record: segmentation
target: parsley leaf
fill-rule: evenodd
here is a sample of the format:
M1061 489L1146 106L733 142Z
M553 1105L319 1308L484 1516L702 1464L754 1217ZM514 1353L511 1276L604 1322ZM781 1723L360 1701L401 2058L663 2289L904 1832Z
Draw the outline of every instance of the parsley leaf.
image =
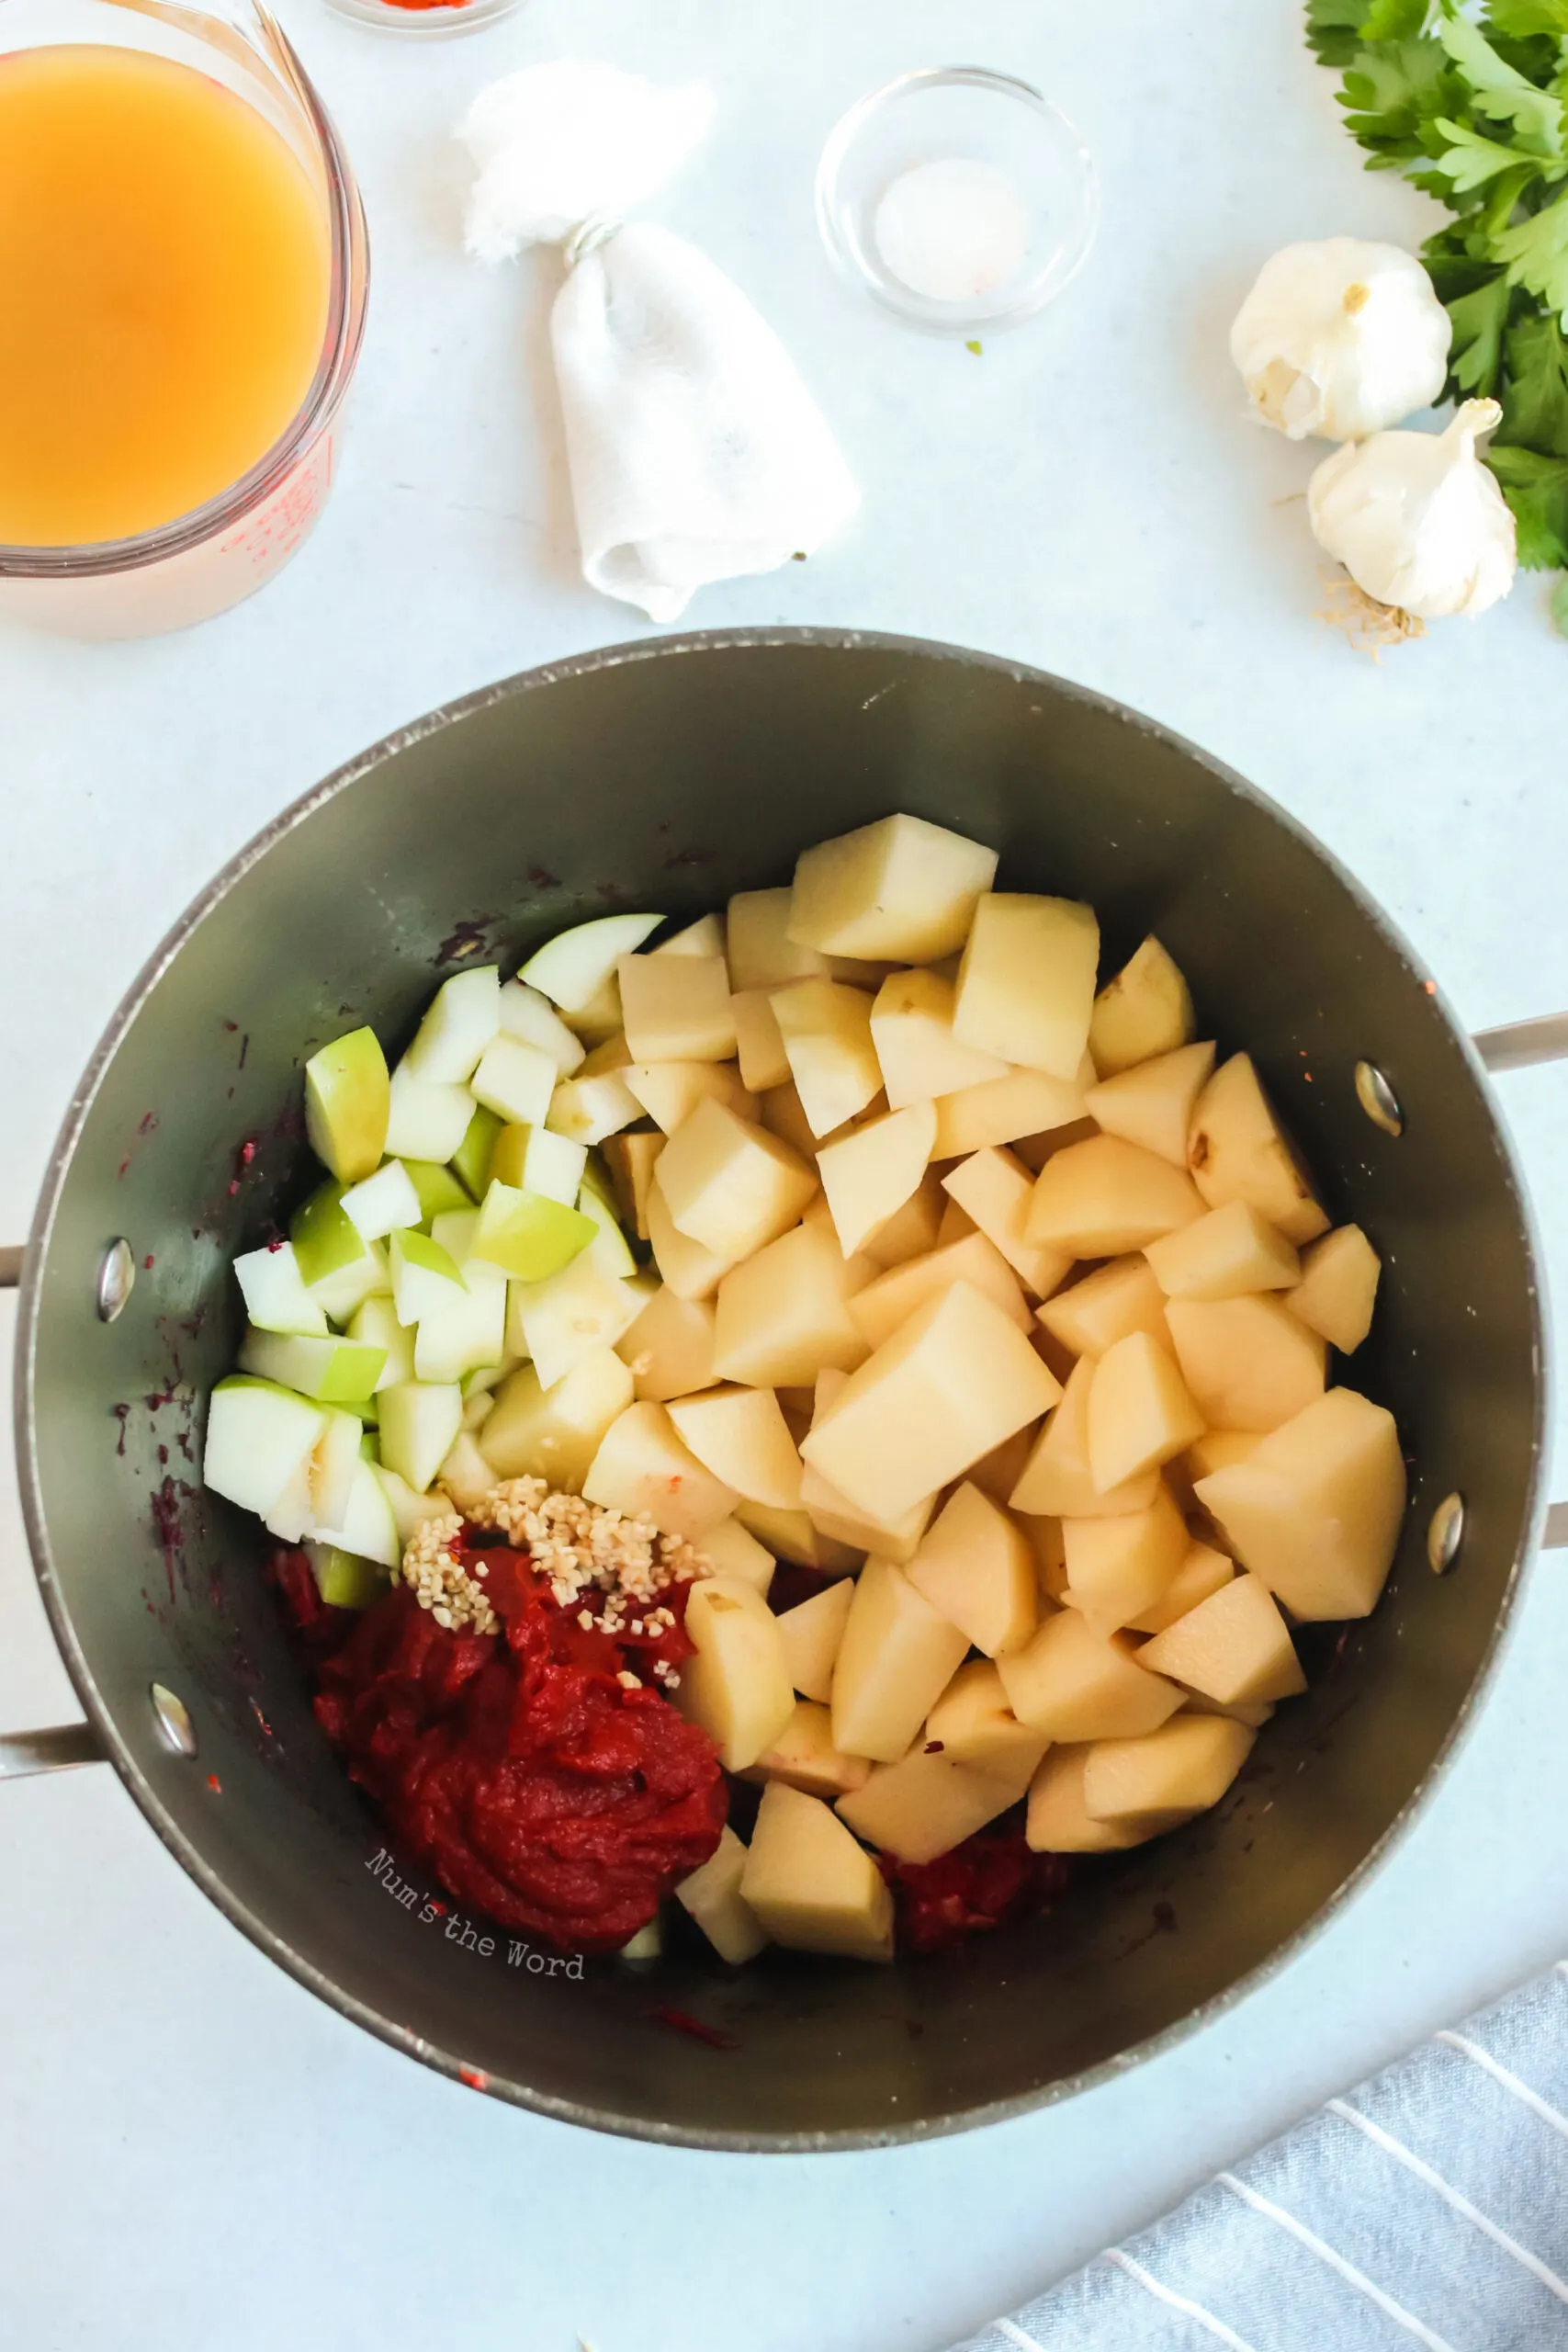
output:
M1337 69L1349 64L1360 44L1360 28L1366 14L1367 0L1306 0L1307 42L1322 63Z
M1504 446L1522 445L1568 459L1568 346L1555 316L1526 316L1507 332L1506 345L1508 387L1507 409L1496 437Z
M1500 35L1519 39L1539 35L1568 37L1568 0L1492 0L1487 12L1487 27Z
M1402 160L1423 157L1428 153L1421 134L1427 127L1464 111L1465 90L1439 44L1427 37L1359 51L1344 79L1339 103L1347 108L1348 129L1377 159Z
M1366 44L1413 38L1425 30L1431 9L1431 0L1371 0L1359 29L1360 40Z
M1512 290L1504 273L1498 272L1487 282L1450 300L1447 305L1454 331L1450 360L1450 378L1459 390L1468 395L1490 395L1495 389L1502 364L1503 336L1512 300Z
M1451 184L1456 194L1469 193L1502 173L1515 170L1518 163L1518 150L1442 117L1433 126L1448 144L1433 160L1432 170Z
M1561 313L1568 310L1568 196L1563 196L1535 214L1493 238L1493 250L1497 259L1506 264L1509 282L1537 295L1552 311Z
M1519 140L1545 156L1562 155L1562 103L1554 92L1543 91L1495 53L1477 27L1465 17L1446 12L1438 24L1438 40L1470 85L1472 110L1492 119L1514 123Z
M1527 569L1568 567L1568 459L1520 447L1492 442L1486 459L1501 484L1517 526L1517 560Z

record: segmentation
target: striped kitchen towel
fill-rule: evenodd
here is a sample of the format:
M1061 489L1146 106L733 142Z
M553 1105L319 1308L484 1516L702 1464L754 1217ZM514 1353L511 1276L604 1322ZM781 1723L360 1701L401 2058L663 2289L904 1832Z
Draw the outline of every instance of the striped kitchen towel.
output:
M1430 2042L1213 2180L1151 2229L1096 2260L1012 2317L999 2320L954 2352L1538 2352L1568 2346L1568 1962Z

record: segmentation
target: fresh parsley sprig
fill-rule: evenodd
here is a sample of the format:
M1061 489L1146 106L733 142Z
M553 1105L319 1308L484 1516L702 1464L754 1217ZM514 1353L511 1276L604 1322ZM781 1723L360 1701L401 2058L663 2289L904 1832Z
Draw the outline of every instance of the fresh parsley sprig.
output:
M1517 520L1519 561L1529 566L1568 568L1568 0L1489 0L1478 15L1453 0L1306 0L1307 39L1318 60L1342 75L1339 102L1371 169L1398 169L1454 215L1423 247L1423 256L1454 325L1448 393L1456 398L1490 394L1500 401L1504 415L1486 457Z

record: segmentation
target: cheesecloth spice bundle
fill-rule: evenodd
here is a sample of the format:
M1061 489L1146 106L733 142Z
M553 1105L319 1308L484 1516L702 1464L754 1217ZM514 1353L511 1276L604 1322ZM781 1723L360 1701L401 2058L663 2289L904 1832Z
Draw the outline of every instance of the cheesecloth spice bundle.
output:
M699 86L668 91L609 65L565 60L526 68L482 90L457 130L478 169L465 225L468 250L490 264L512 258L532 243L561 245L569 272L552 311L551 331L583 572L590 584L665 623L678 618L695 590L710 582L773 570L797 553L810 554L859 507L859 493L826 422L779 340L737 286L690 243L660 227L623 217L669 178L705 135L713 116L712 94Z

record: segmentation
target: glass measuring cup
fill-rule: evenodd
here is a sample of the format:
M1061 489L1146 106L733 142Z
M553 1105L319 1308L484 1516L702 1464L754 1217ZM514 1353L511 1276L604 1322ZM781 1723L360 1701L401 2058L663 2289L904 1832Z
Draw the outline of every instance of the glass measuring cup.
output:
M245 101L281 137L303 169L326 236L329 275L324 332L313 375L297 411L278 437L238 480L192 510L132 537L67 545L0 545L0 623L85 638L130 637L178 628L221 612L254 592L297 552L320 515L332 478L336 422L356 362L363 334L368 274L368 242L359 192L333 127L288 41L260 0L213 0L198 7L157 0L0 0L0 69L7 53L74 43L141 51L193 69Z

